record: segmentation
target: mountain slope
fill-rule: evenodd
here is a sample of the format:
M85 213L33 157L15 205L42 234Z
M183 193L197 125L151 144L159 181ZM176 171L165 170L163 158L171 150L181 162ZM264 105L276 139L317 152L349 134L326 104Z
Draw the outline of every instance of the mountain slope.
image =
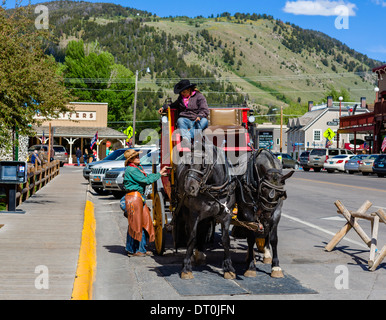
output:
M221 103L237 103L245 99L252 105L263 110L269 107L296 104L305 106L310 99L316 103L324 98L330 87L348 90L352 100L357 101L363 96L372 102L375 79L370 69L381 63L352 50L337 40L317 31L307 30L276 20L271 16L256 14L252 15L238 14L233 17L226 13L216 18L201 18L192 19L185 17L159 18L155 14L110 4L98 4L84 2L56 1L46 3L50 11L50 23L55 26L55 31L60 40L60 49L54 48L54 54L59 61L63 59L65 47L69 40L82 39L87 43L97 41L103 49L112 53L117 63L121 63L134 72L149 66L152 72L150 76L143 74L138 87L156 91L160 88L173 98L172 87L179 78L186 77L197 83L212 104Z

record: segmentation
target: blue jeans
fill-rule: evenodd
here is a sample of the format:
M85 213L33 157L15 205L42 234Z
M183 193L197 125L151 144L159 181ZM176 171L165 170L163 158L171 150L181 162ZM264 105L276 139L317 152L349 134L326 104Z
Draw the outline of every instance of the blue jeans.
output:
M198 122L188 119L189 118L180 117L177 121L177 128L180 129L182 137L187 138L190 142L190 139L194 139L196 129L202 131L208 127L208 120L205 118L200 118L202 119Z
M80 166L80 159L81 158L77 157L77 165Z
M140 252L145 254L146 253L146 249L145 246L147 242L147 233L143 228L142 233L142 238L140 242L137 240L136 240L129 235L129 233L127 233L126 247L126 251L133 254L139 251Z

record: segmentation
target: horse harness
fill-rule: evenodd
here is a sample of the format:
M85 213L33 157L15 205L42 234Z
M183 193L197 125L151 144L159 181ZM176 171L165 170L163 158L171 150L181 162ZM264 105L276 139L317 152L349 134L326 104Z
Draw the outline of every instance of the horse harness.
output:
M283 186L278 186L272 183L267 179L267 175L268 174L275 173L282 174L280 169L273 168L267 169L267 173L266 175L262 176L259 173L256 167L256 157L265 149L260 149L255 152L252 152L247 163L247 171L246 175L243 175L242 179L237 178L237 181L240 187L242 200L244 204L253 208L254 213L258 213L259 218L262 212L266 212L271 213L275 211L279 202L280 198L286 198L286 192ZM284 195L275 200L270 200L263 196L262 189L265 187L270 189L268 197L274 199L276 193L281 193ZM250 197L250 202L245 199L245 192ZM254 200L253 194L257 194L257 199L258 203ZM260 227L261 223L257 217L257 223ZM262 229L261 227L257 229Z
M199 192L203 194L205 193L209 196L220 205L220 209L222 206L224 210L227 214L232 214L227 205L230 193L235 190L236 186L237 185L233 184L232 185L233 179L229 173L228 166L229 164L227 159L225 158L226 177L221 185L215 186L206 184L207 182L217 162L218 157L216 157L216 160L208 166L204 172L191 168L187 170L187 176L194 179L199 182ZM195 176L190 174L190 172L195 173L203 177L200 179ZM219 200L223 198L227 200L223 203ZM184 192L181 202L183 201L186 196Z

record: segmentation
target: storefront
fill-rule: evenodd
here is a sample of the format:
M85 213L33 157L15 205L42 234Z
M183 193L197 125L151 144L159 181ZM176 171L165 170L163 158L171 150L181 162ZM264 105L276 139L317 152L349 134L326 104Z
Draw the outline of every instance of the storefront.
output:
M376 98L375 96L374 106L369 106L370 112L362 115L354 115L340 118L340 126L338 132L341 133L353 133L355 137L359 134L364 134L366 139L370 145L370 153L380 153L382 142L386 134L386 65L383 65L372 70L378 75L378 87L375 88Z
M107 103L81 102L74 102L69 104L74 110L74 112L67 112L59 115L59 119L45 120L40 127L34 126L36 136L30 138L29 145L40 144L49 137L50 126L53 134L54 144L64 145L70 156L69 163L76 163L75 154L75 150L79 147L83 155L87 149L89 154L96 150L98 159L103 159L108 153L110 149L114 150L125 146L127 135L116 130L107 127L107 121L108 107ZM96 142L91 149L91 142L97 133L97 138Z

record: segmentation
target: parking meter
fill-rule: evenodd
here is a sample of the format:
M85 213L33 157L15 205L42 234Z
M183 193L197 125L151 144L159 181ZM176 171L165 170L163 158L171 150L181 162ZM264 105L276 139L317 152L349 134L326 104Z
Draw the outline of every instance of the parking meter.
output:
M16 210L16 197L17 185L25 183L27 180L27 163L20 161L0 161L0 184L7 185L9 190L9 196L8 211L1 211L4 213L26 213L21 210Z

